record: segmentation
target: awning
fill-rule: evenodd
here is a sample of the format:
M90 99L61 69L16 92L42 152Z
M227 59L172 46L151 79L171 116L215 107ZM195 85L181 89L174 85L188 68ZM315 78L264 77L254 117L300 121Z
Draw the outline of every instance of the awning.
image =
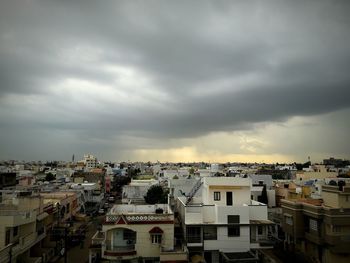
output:
M37 220L41 221L42 220L48 216L49 214L45 212L42 213L37 216Z
M272 221L268 220L250 220L250 224L253 225L271 225L276 224Z
M163 230L161 228L157 227L153 227L149 232L149 233L154 234L162 234L163 232Z

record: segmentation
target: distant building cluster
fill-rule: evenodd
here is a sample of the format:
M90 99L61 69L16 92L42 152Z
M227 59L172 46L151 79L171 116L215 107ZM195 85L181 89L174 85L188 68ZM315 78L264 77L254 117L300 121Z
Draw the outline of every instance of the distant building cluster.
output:
M321 164L303 163L284 164L230 163L220 164L198 163L104 162L87 153L80 161L63 162L55 161L42 162L0 161L0 263L13 262L33 262L37 263L56 262L73 255L75 247L80 247L89 262L160 262L164 263L183 262L284 262L296 256L306 262L350 262L350 161L332 158L326 159Z

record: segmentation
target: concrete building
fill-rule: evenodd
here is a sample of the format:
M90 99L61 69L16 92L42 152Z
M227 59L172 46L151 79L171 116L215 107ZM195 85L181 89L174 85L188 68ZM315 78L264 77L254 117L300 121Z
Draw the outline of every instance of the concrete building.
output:
M336 177L338 176L338 172L331 171L324 165L312 165L308 168L304 168L303 171L299 171L296 173L296 177L297 181L302 181L314 179L337 178Z
M122 203L126 204L129 203L137 203L141 204L145 202L144 197L147 193L148 189L153 185L159 184L158 183L158 181L153 179L149 179L151 180L133 180L127 185L123 186L122 199Z
M314 262L320 262L327 263L333 262L344 263L350 261L350 187L346 186L343 187L339 186L323 185L322 188L322 200L309 199L289 200L282 200L283 220L283 228L285 232L285 244L287 249L301 251Z
M46 229L42 221L48 214L44 210L44 205L41 198L37 195L33 195L29 192L11 191L2 191L2 201L0 205L0 263L15 262L42 262L42 254L38 255L34 255L33 250L37 250L41 247L40 243L46 236Z
M98 161L96 157L90 154L85 154L83 159L82 162L84 163L85 167L85 171L89 171L97 167L98 165Z
M274 223L268 220L267 205L251 200L251 178L217 177L206 177L197 183L194 189L198 190L202 187L202 196L196 198L193 190L189 197L178 197L177 202L177 208L182 226L184 239L189 251L190 260L199 256L204 258L206 262L230 262L238 259L242 262L250 261L257 262L258 258L254 250L264 248L271 248L272 244L268 239L268 227Z
M102 231L96 233L92 239L90 254L90 262L93 258L98 257L111 262L128 262L161 262L165 263L176 262L188 262L187 252L185 247L179 246L175 246L174 237L174 214L167 204L158 204L156 205L115 205L106 216L105 221L102 226Z

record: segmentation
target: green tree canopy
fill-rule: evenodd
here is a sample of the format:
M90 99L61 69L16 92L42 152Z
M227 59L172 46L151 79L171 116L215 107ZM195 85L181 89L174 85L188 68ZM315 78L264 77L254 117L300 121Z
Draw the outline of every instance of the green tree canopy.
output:
M49 172L49 173L46 174L45 181L51 181L56 179L55 175L53 175L53 174Z
M164 191L164 189L159 185L152 185L147 192L146 196L144 196L146 203L150 204L163 203L167 203L167 199L168 191Z

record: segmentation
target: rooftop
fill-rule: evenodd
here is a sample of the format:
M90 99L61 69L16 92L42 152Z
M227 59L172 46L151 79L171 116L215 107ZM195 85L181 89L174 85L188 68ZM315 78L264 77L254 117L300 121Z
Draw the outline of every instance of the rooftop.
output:
M172 212L168 205L166 204L145 205L139 205L131 204L129 205L114 205L110 211L109 214L113 215L126 214L159 214L157 213L164 214L172 214ZM155 211L159 211L158 213Z

